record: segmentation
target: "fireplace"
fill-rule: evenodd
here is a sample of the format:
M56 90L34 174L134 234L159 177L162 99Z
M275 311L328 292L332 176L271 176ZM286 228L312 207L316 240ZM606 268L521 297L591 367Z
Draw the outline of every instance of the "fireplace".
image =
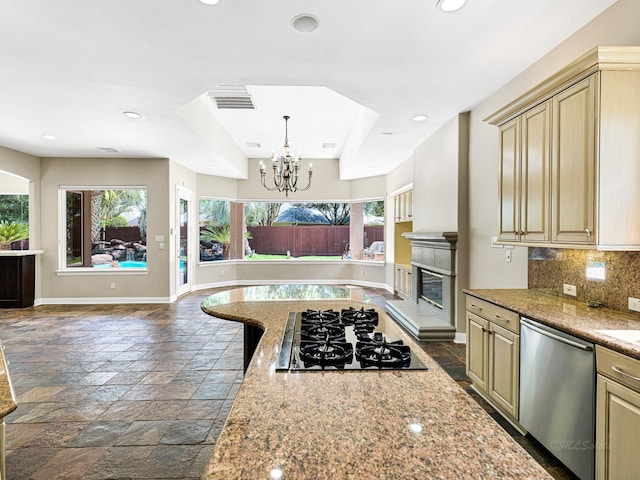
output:
M426 269L420 268L420 275L421 279L419 292L420 298L433 305L438 308L443 309L443 275L431 271Z
M449 340L455 337L455 309L456 248L458 236L455 232L434 233L408 232L402 235L410 240L412 253L411 260L412 272L411 302L401 301L389 301L385 306L386 310L401 324L420 340Z

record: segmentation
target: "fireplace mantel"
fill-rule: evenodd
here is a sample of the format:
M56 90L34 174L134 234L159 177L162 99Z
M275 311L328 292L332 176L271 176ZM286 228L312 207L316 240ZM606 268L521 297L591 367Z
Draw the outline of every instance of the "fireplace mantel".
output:
M433 340L452 339L455 334L454 320L455 302L456 248L458 237L457 232L406 232L401 234L411 242L412 288L411 302L388 301L385 308L391 315L420 340ZM439 274L442 278L441 304L422 294L423 283L423 277L432 273Z

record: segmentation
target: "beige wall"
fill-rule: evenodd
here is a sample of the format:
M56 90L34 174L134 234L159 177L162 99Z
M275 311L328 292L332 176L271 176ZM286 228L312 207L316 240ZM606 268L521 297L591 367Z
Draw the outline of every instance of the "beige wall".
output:
M467 255L468 243L467 235L468 209L467 200L468 178L468 158L469 114L459 114L413 150L412 169L403 164L392 172L390 177L406 179L406 171L413 171L413 230L424 232L458 232L456 275L457 302L455 314L455 324L458 332L465 332L464 305L462 289L467 287L468 271L468 259ZM389 185L398 188L402 185Z
M41 196L40 177L40 159L36 157L20 152L11 149L0 147L0 171L11 174L10 178L16 178L11 175L16 175L28 181L29 205L29 243L30 249L41 249L41 221L40 200ZM36 256L36 271L35 298L38 303L41 296L41 283L39 280L41 277L41 255ZM23 188L23 180L18 180Z
M41 203L42 225L42 247L45 251L42 260L41 284L43 301L51 303L100 300L106 301L130 298L161 301L169 300L171 288L170 277L169 248L159 249L159 242L154 241L155 235L162 235L169 240L171 227L170 214L171 194L169 178L169 161L165 159L118 159L42 158L41 163L41 177L42 199ZM58 248L60 215L59 208L59 186L112 186L117 187L146 186L148 201L148 232L147 275L135 275L111 272L90 273L85 275L58 275L60 253ZM117 285L115 289L110 288L112 281Z
M505 263L505 250L490 248L491 237L497 233L497 219L498 137L497 128L487 124L482 120L597 45L640 45L640 29L637 24L640 17L640 3L636 0L619 0L619 1L508 84L471 111L469 208L470 220L470 272L469 287L474 288L527 288L527 248L521 247L513 249L512 263Z

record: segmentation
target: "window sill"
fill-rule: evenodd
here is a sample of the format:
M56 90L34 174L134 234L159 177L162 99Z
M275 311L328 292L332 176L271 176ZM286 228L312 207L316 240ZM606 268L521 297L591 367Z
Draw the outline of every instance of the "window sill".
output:
M101 275L148 275L149 270L145 268L122 268L118 267L110 268L85 268L80 267L76 268L70 268L58 270L55 272L57 276L78 276Z

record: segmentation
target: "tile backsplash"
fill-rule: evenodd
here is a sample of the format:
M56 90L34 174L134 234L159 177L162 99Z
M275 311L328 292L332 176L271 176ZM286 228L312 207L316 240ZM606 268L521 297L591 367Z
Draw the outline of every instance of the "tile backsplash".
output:
M576 285L576 300L586 302L599 302L603 307L628 312L628 297L640 298L640 252L602 251L537 248L528 248L528 288L544 290L563 297L563 284Z

